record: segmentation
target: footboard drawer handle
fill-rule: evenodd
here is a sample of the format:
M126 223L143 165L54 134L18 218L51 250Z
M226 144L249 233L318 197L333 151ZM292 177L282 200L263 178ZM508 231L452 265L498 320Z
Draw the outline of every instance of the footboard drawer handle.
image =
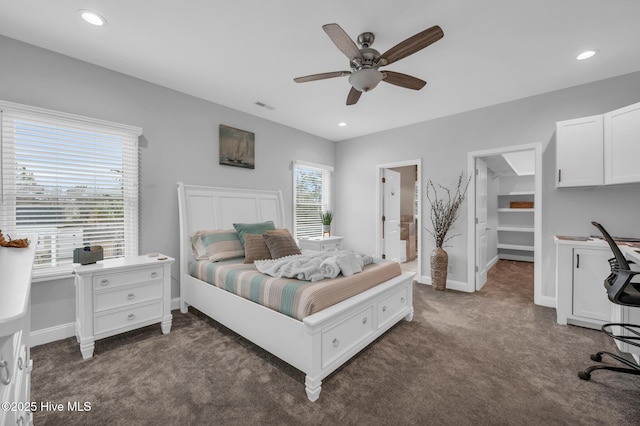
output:
M387 308L388 307L384 306L382 308L382 312L386 312Z
M336 338L334 338L332 344L333 342L333 346L335 347L338 347L339 345L339 340Z
M107 279L102 279L101 281L101 285L104 286L108 285L109 284L109 280Z
M152 272L151 273L151 277L154 278L158 276L158 272L154 271Z
M401 303L405 304L403 303L405 303L405 299L403 296L401 299Z
M135 298L135 294L133 293L129 293L127 297L128 300L133 300Z
M132 320L135 319L135 314L131 313L130 313L127 318L128 320Z
M362 324L366 324L368 320L367 317L364 317L362 320Z
M4 385L9 385L11 381L11 377L9 369L8 362L5 360L0 360L0 383ZM6 378L4 377L6 374Z

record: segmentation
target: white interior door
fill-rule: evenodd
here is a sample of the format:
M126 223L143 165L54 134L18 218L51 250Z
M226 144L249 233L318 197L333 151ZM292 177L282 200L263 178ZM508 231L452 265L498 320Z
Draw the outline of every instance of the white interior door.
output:
M487 215L487 164L480 158L476 158L476 189L475 193L476 197L476 231L476 290L480 290L487 281Z
M399 172L387 169L383 169L383 214L384 218L383 227L383 252L385 259L399 261L400 259L400 229L401 175Z

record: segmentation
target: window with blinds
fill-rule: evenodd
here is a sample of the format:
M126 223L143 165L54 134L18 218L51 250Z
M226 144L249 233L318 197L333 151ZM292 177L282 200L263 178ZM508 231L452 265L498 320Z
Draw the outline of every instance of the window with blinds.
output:
M330 197L332 167L328 166L303 162L298 161L294 163L293 171L294 193L294 238L307 237L318 237L322 236L321 212L331 210Z
M142 129L129 126L0 101L1 190L0 228L5 236L18 236L37 233L38 237L33 277L62 275L70 272L74 248L96 245L102 245L105 259L138 254L138 139Z

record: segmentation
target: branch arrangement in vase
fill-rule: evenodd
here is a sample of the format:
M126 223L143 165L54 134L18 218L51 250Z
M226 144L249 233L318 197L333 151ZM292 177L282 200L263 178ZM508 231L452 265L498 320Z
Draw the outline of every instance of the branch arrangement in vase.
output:
M458 216L458 210L465 198L470 180L470 177L465 184L463 173L461 173L458 180L455 192L453 192L447 188L439 184L436 185L446 193L446 197L439 195L435 184L430 179L427 183L426 196L431 206L430 213L433 230L426 229L435 238L436 247L441 247L450 239L461 234L457 234L446 237Z

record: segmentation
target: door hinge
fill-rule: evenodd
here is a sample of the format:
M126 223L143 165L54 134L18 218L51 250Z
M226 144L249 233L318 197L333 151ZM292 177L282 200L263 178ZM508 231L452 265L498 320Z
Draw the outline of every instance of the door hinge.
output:
M479 270L478 266L475 266L475 272L479 272Z
M386 220L386 218L383 214L382 219L382 221L385 222Z
M475 223L478 224L479 222L479 220L476 216L475 221Z
M561 182L561 177L562 177L561 173L561 169L558 169L558 182Z
M382 177L382 183L386 183L386 178L384 177Z
M386 255L384 254L382 254L382 259L386 259Z
M475 174L476 176L479 175L479 169L475 169Z

